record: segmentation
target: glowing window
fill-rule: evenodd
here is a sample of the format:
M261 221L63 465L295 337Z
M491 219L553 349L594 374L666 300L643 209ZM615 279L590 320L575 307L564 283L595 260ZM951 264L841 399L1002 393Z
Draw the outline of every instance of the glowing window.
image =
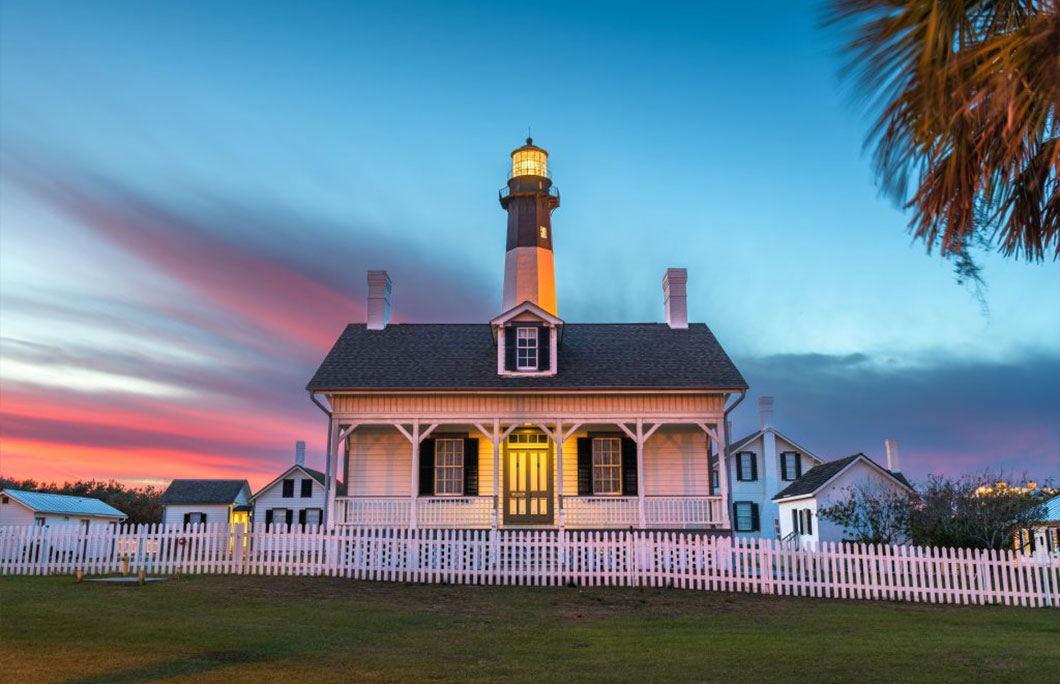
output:
M547 155L542 149L520 149L515 151L512 155L512 177L521 176L538 176L547 177Z
M593 494L621 494L621 446L619 438L594 438L592 444L593 470Z
M435 446L435 494L463 494L464 464L463 459L464 443L463 439L457 438L436 439Z

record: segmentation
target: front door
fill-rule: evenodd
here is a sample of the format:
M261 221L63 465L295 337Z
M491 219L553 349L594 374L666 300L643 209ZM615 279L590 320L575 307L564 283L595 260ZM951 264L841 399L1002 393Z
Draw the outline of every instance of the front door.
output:
M513 432L506 441L504 459L505 468L504 479L504 525L551 525L553 521L553 494L552 449L546 434L536 430Z

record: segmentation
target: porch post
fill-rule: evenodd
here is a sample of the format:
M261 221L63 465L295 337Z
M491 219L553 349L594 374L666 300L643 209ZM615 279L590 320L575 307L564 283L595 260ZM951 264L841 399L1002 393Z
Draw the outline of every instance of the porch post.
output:
M329 434L328 441L329 451L326 464L326 476L327 486L325 512L327 529L333 529L335 525L335 514L337 487L338 456L340 445L338 420L333 414L329 421Z
M494 511L493 528L499 527L501 517L500 503L502 499L500 489L500 448L501 444L500 423L496 417L493 421L493 433L492 437L493 447L493 481L494 503Z
M645 529L646 525L644 468L643 460L644 448L643 419L638 417L636 424L636 437L637 457L636 462L637 468L638 488L637 486L638 500L639 525L641 529Z
M411 463L410 484L410 507L409 524L411 529L417 529L417 510L418 482L420 447L420 427L419 418L413 420Z
M555 433L557 469L557 516L558 524L560 529L564 529L563 498L564 491L563 486L563 424L561 420L557 419Z
M723 418L716 423L717 442L719 475L719 487L721 499L721 519L722 527L726 529L730 528L730 514L728 478L728 464L726 444L727 440ZM708 473L709 471L709 449L708 451ZM706 437L710 440L710 435Z

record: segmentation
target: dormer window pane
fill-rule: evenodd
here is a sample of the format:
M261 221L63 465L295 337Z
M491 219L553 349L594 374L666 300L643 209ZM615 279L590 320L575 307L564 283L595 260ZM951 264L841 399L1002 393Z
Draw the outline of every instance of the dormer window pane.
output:
M521 327L517 329L517 352L516 356L517 370L537 370L538 366L538 329L531 327Z

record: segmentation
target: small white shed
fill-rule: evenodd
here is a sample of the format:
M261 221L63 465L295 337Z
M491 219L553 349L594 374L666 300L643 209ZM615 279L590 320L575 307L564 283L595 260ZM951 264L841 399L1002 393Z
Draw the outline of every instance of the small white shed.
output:
M778 505L782 539L806 545L824 541L842 541L846 536L846 530L835 523L819 518L818 512L848 498L852 489L866 485L912 493L912 487L901 473L887 470L861 452L850 457L824 463L811 469L804 475L779 492L773 499Z
M250 508L249 500L251 492L247 480L191 479L174 479L161 498L163 506L163 522L168 525L189 525L214 523L249 524Z
M15 525L32 525L45 526L79 524L86 531L95 526L118 523L128 518L125 513L96 498L11 489L0 490L0 526Z

